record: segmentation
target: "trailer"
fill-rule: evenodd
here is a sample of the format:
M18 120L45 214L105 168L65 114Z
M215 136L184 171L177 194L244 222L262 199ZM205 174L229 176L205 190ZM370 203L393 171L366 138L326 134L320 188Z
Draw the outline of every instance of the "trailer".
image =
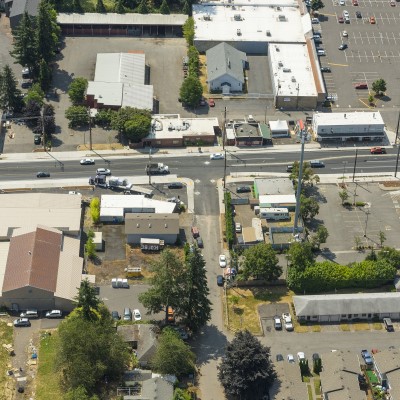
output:
M162 163L151 163L146 166L146 171L147 175L158 175L169 174L169 170L168 166Z
M140 241L141 250L144 251L159 251L163 249L164 245L164 240L156 239L145 238L141 238Z
M97 175L94 177L90 177L89 180L89 184L92 185L104 187L107 187L106 176L104 175Z
M289 208L261 208L259 214L260 218L264 218L268 220L281 220L290 219L290 215L288 209Z

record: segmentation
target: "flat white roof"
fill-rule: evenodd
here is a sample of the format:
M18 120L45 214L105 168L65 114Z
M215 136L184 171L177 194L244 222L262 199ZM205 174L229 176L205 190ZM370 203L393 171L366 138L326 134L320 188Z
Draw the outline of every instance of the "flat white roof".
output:
M270 119L269 123L269 127L270 125L271 132L278 131L287 131L287 133L289 129L288 124L286 120L282 120L272 121Z
M271 63L272 74L277 95L290 97L297 96L317 96L317 92L308 51L306 44L275 44L271 43L269 46L269 55Z
M122 102L122 94L123 84L119 82L104 82L88 81L87 95L93 95L94 97L99 103L104 104L111 106L121 106Z
M163 115L153 115L151 131L147 138L152 139L180 139L184 136L207 136L215 134L214 127L219 126L218 119L216 118L183 118L178 114L167 114Z
M122 91L122 107L131 107L143 109L153 110L153 85L142 85L128 84L124 83Z
M383 119L379 111L374 112L365 112L327 113L314 113L313 120L313 125L330 125L336 126L343 125L341 126L356 125L384 125Z
M259 196L259 200L260 206L263 204L269 204L273 203L274 204L283 203L285 204L290 203L294 203L296 202L296 198L294 194L290 195L265 195Z
M279 4L274 3L266 4L259 1L250 0L247 2L214 4L210 3L204 4L194 4L192 7L195 24L195 41L207 40L218 41L241 41L245 42L249 41L262 42L295 42L304 43L305 39L301 17L298 5L294 2L286 2L291 5L286 5L284 1ZM238 28L241 32L238 36ZM267 31L271 34L267 36Z

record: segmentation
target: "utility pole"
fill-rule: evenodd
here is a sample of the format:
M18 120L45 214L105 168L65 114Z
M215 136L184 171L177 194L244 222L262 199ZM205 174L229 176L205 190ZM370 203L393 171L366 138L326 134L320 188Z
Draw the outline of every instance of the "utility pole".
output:
M46 152L46 137L44 121L44 110L42 106L41 111L41 117L42 127L43 143L43 147Z
M303 165L304 156L305 138L307 133L303 130L300 132L301 138L301 148L300 161L299 170L298 183L296 197L296 201L295 218L293 230L293 236L295 236L298 232L298 222L300 210L300 200L302 183Z
M88 107L89 126L89 149L92 150L92 135L91 118L91 114L90 107Z
M223 178L224 184L223 186L225 192L226 184L226 174L227 162L226 157L227 159L227 152L225 148L224 155L224 176Z
M357 164L358 150L356 147L355 157L354 164L353 173L352 182L354 182L355 178L356 166Z
M151 169L150 171L151 157L152 148L150 145L149 156L148 171L149 181L149 185L153 184L151 182Z
M267 103L265 107L264 121L265 125L267 122L267 118L266 120L267 116Z
M398 148L396 161L395 172L394 177L397 177L397 173L399 160L400 150L400 145L398 145Z
M223 151L225 148L226 132L226 121L227 107L225 107L224 110L223 132L223 138L222 136L223 144L222 142L223 147Z
M398 136L399 132L400 116L400 110L399 112L397 125L396 132L395 143L393 144L397 145Z

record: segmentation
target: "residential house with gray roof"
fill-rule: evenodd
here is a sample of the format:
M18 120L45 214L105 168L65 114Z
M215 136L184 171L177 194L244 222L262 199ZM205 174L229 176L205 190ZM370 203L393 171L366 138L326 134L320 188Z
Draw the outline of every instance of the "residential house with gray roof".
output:
M36 17L38 14L38 9L40 0L13 0L11 1L6 1L5 4L6 15L9 17L11 30L15 30L18 26L20 21L25 11L32 17Z
M244 71L247 62L247 58L245 53L236 49L230 45L224 42L219 44L206 51L207 63L208 88L210 92L215 91L222 91L223 93L238 92L242 92L245 80L244 77Z
M373 354L375 369L381 385L385 387L389 390L391 400L400 400L400 350L391 348Z

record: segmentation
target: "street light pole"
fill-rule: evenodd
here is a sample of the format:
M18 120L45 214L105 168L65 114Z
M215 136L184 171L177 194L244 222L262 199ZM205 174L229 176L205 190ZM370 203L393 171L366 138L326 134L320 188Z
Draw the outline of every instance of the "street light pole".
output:
M397 177L397 173L399 161L400 149L400 145L398 145L397 156L396 161L395 172L394 177Z
M306 133L307 132L302 130L300 133L301 135L301 150L300 161L299 170L298 183L296 197L295 222L294 220L293 235L295 236L298 232L298 221L300 210L300 205L301 187L303 170L304 150Z
M223 132L223 136L222 138L223 144L222 142L223 149L224 151L225 147L226 133L226 119L227 107L225 107L224 110Z
M150 169L151 161L151 154L152 148L150 145L149 154L149 158L148 171L149 181L149 185L151 185L151 167Z
M352 182L354 182L355 178L356 167L357 163L358 150L356 147L355 157L354 164L353 173Z
M92 150L92 135L91 118L91 114L90 107L88 107L89 126L89 149Z

